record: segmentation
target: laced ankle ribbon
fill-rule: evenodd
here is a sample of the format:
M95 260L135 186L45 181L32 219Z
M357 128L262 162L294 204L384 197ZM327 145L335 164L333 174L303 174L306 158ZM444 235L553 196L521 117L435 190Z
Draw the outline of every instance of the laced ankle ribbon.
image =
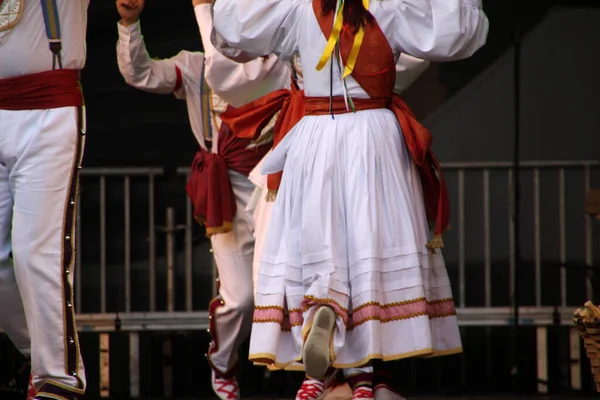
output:
M356 399L374 399L374 395L373 390L369 387L370 388L364 387L359 387L354 391L353 396L353 400Z
M325 391L325 386L323 382L316 380L307 379L303 381L303 382L297 394L296 399L299 400L310 400L319 398L321 394Z
M215 377L215 391L226 396L229 400L235 400L239 398L238 392L239 390L237 383L235 379L224 379Z

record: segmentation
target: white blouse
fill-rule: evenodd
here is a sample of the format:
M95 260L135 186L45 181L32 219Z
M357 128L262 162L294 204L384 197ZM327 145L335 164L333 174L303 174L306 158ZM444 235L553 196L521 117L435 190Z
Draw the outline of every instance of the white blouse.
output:
M328 65L319 72L315 68L326 45L326 39L321 30L313 10L312 0L216 0L213 10L214 31L211 38L218 50L230 58L240 59L274 53L282 59L289 60L296 54L300 55L304 77L304 88L307 96L326 96L330 94L330 69ZM376 20L388 40L397 60L401 53L406 53L415 57L431 61L450 61L469 57L486 42L489 25L487 18L481 7L481 0L371 0L369 10ZM349 95L359 97L369 97L351 76L346 81ZM333 68L333 96L343 95L343 87L337 68Z
M15 77L47 71L52 69L53 55L50 50L40 1L30 0L24 0L22 14L15 26L3 32L0 42L0 79ZM90 0L57 0L57 4L62 43L61 57L64 68L81 70L84 66L86 58L86 45L87 11Z

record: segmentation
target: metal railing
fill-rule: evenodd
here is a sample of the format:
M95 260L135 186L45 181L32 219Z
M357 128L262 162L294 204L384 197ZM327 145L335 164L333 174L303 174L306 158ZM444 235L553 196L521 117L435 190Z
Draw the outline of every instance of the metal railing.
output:
M133 398L140 394L139 332L200 330L208 328L207 300L216 294L216 271L207 240L193 219L191 205L184 190L190 169L181 167L172 173L160 168L121 168L99 169L82 169L82 194L78 200L77 237L78 247L75 286L78 328L82 332L99 332L102 366L100 376L102 396L108 396L110 384L108 364L109 332L122 331L129 332L130 354L130 393ZM532 235L525 236L524 257L532 267L532 298L519 309L519 323L537 327L537 345L539 392L547 391L548 367L547 328L557 324L569 327L573 308L581 304L579 300L593 298L591 271L571 277L566 267L570 260L591 267L593 260L592 222L583 211L583 197L593 184L600 186L600 163L596 161L538 161L521 163L522 207L531 211L529 224L523 219L522 228ZM443 164L451 196L454 231L447 234L445 256L455 293L460 326L510 326L513 322L512 295L514 291L512 280L517 264L513 236L515 227L511 215L514 204L510 204L514 170L511 162L456 163ZM580 339L573 329L570 336L571 354L571 387L581 389ZM170 370L164 367L165 395L172 393ZM468 287L481 285L483 293L477 296L469 294ZM555 285L542 284L555 271L559 276ZM551 249L559 254L546 257L545 240L551 241ZM110 214L122 214L122 224L116 224ZM170 357L171 345L167 338L163 353ZM97 279L85 277L98 269ZM475 282L472 273L480 274L481 282ZM585 289L585 295L577 294L578 285ZM546 269L547 263L555 264L556 268ZM99 254L87 257L86 251ZM141 302L147 291L147 302ZM177 215L184 215L179 224ZM122 261L115 255L122 252Z

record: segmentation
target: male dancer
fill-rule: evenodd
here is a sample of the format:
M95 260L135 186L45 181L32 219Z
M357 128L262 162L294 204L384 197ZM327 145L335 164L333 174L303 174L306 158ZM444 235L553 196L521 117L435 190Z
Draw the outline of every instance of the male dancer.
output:
M212 340L207 357L212 369L212 389L221 400L239 399L239 387L236 377L236 366L238 359L238 348L249 335L253 313L252 264L254 248L253 218L244 211L255 186L247 179L247 175L270 147L269 140L253 143L235 138L221 122L219 115L229 107L217 94L225 94L234 97L233 106L243 105L274 90L289 87L291 76L290 67L273 56L260 58L244 64L234 62L217 53L209 41L212 24L209 4L196 0L192 1L204 44L204 53L184 51L167 60L153 60L148 55L140 29L139 16L144 7L144 0L117 0L116 5L122 20L118 23L119 39L117 47L118 62L121 73L128 84L141 90L162 94L174 93L176 97L186 100L192 129L201 148L195 159L188 189L195 207L194 215L206 225L219 273L219 294L209 305ZM228 183L210 173L215 170L228 176ZM228 205L231 189L236 200ZM209 208L216 203L223 206L220 210Z
M79 72L84 66L86 55L85 43L88 0L51 0L43 2L16 0L0 0L0 170L0 326L9 336L22 353L27 355L30 348L33 383L37 391L37 399L76 399L84 395L86 383L84 368L80 354L73 305L72 281L75 249L74 224L79 171L81 167L85 129L82 92L79 81Z

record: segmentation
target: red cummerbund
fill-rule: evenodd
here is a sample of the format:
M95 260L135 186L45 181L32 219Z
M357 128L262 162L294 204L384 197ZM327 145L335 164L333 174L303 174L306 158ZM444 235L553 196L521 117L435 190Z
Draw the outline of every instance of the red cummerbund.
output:
M0 79L0 110L18 110L49 109L75 106L76 107L83 106L84 102L81 86L79 81L80 75L78 70L70 69L62 69L60 70L54 70L33 74L10 78Z

